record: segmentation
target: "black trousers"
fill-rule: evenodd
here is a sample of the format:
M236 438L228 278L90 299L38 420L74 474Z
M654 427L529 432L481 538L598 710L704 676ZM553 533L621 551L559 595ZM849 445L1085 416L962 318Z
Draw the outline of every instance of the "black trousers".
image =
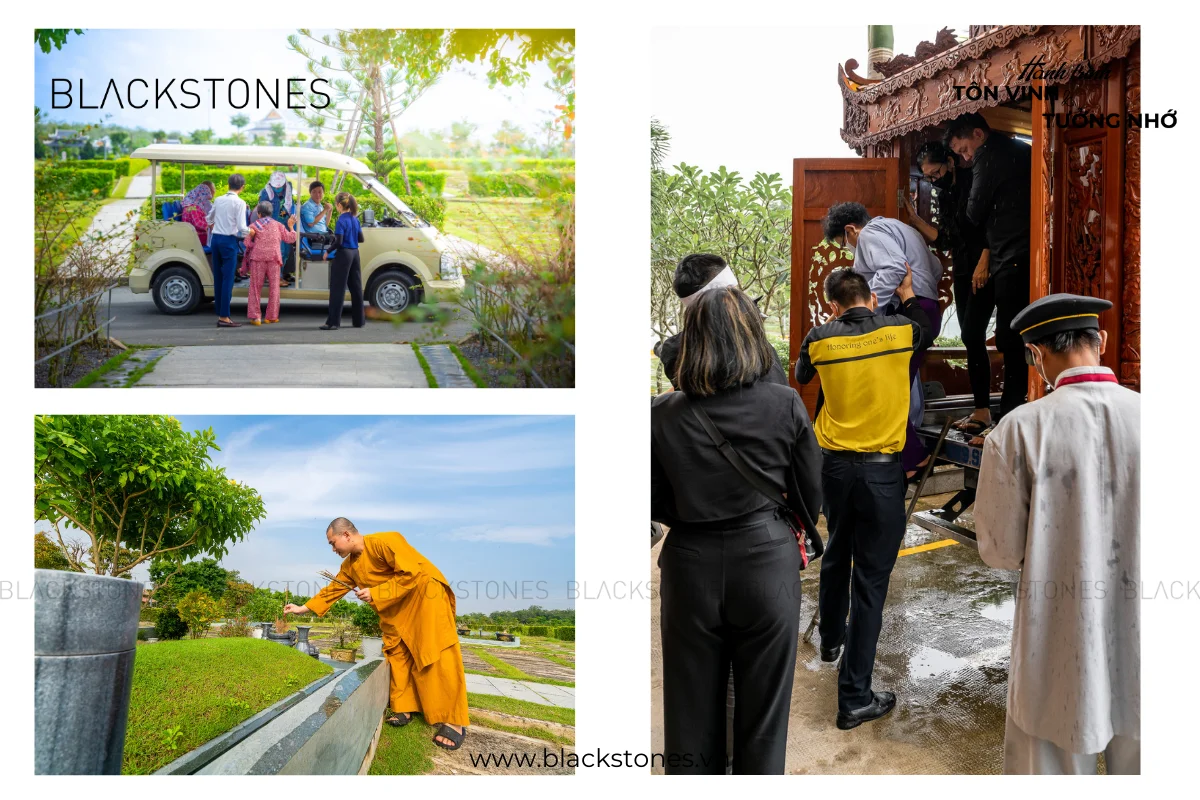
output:
M828 649L845 644L838 680L838 711L848 712L872 703L871 678L889 580L905 533L905 480L901 463L858 463L826 455L823 462L822 477L829 537L821 563L819 601L821 646Z
M670 529L661 552L661 622L665 740L664 767L667 774L721 774L725 772L727 683L732 665L735 695L733 770L734 774L781 774L784 770L788 722L795 667L801 601L799 568L801 561L797 542L788 525L771 514L738 528L717 530L681 525Z
M968 375L976 409L990 408L991 368L986 344L988 323L995 308L995 282L990 278L984 286L973 294L971 284L972 272L965 269L960 272L956 267L953 279L956 313L964 346L967 351Z
M1015 315L1029 305L1030 285L1029 256L1025 255L1019 259L1000 265L989 281L995 285L994 289L997 319L995 336L998 349L1004 357L1004 380L999 413L1001 417L1026 401L1029 371L1024 356L1024 345L1020 334L1009 327Z
M329 268L329 310L326 324L332 326L340 326L346 289L349 289L351 296L353 325L361 328L365 323L365 317L359 251L355 248L341 248L337 253Z

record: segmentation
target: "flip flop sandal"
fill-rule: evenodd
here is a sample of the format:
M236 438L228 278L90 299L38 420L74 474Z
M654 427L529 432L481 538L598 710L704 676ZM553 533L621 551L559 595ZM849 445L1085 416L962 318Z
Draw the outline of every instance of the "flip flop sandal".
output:
M460 733L455 731L447 725L441 724L433 739L435 745L445 750L452 751L459 749L461 747L466 734L466 728ZM452 746L445 745L436 740L440 737L450 740L453 744Z
M957 430L972 436L978 435L993 424L982 420L967 417L954 423L953 427Z
M392 714L386 721L388 725L396 728L403 727L410 723L413 717L411 713Z
M240 323L233 322L217 321L217 327L234 328L241 327Z

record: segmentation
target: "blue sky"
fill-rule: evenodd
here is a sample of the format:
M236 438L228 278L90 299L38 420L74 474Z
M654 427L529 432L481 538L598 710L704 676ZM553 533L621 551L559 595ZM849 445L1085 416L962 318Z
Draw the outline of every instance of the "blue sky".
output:
M567 584L574 579L574 418L567 416L304 416L179 416L185 429L213 428L222 449L213 458L231 477L255 487L263 497L268 515L244 541L234 545L221 563L257 585L310 582L298 590L310 595L319 569L335 572L340 561L325 541L325 528L332 518L345 515L364 533L397 529L441 570L456 589L459 613L522 608L532 605L562 608L572 607Z
M238 78L272 80L308 76L305 59L287 47L287 36L295 30L114 30L90 29L80 36L71 35L62 49L43 54L35 45L35 102L49 118L79 124L100 122L102 114L112 113L111 123L184 132L210 127L221 137L235 132L228 119L236 113L246 113L254 123L271 109L248 107L242 112L227 105L218 91L218 108L213 111L209 85L202 82L203 78ZM422 130L448 128L451 122L466 118L480 126L475 135L486 143L506 118L533 134L553 109L556 97L542 85L551 75L545 64L531 65L528 86L488 89L484 67L456 68L400 116L396 125L402 133L415 127ZM156 77L163 84L175 77L172 91L176 101L195 101L177 91L180 79L199 79L202 102L198 109L120 109L111 96L103 111L74 109L52 110L51 78L68 78L76 88L74 106L78 106L78 82L83 77L87 105L99 105L110 78L123 88L134 78L143 78L153 87ZM313 54L330 51L314 45ZM312 31L318 37L328 31Z

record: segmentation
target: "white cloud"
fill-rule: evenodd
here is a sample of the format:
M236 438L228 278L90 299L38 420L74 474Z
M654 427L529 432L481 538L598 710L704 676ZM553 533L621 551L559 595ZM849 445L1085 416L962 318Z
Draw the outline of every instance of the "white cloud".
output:
M548 546L556 539L573 537L575 529L565 526L477 525L457 528L448 532L444 537L452 540L517 544L528 544Z

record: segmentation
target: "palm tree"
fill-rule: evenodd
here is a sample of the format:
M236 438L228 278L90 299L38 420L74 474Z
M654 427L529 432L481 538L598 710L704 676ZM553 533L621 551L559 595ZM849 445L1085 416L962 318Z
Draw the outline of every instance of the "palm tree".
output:
M244 114L238 114L230 117L230 122L237 130L234 139L240 143L243 138L241 130L250 124L250 120L248 116Z

